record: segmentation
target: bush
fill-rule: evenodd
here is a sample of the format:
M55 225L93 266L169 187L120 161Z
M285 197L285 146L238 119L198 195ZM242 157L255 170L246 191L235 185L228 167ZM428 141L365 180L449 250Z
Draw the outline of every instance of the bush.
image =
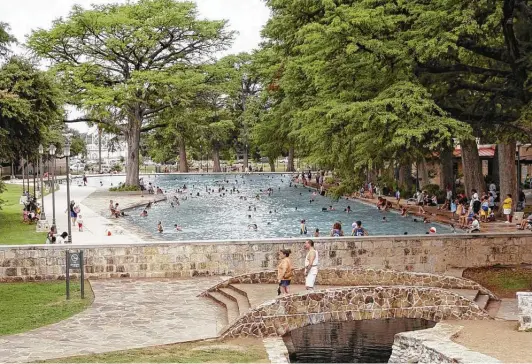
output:
M434 195L436 195L438 202L441 203L445 202L446 196L446 191L440 189L439 185L435 184L428 184L422 188L422 190L427 192L430 198Z
M324 179L324 183L330 185L332 185L336 183L336 181L334 177L327 177Z
M139 186L131 186L125 185L121 185L117 187L113 187L109 188L109 191L114 192L124 192L139 191L141 190Z

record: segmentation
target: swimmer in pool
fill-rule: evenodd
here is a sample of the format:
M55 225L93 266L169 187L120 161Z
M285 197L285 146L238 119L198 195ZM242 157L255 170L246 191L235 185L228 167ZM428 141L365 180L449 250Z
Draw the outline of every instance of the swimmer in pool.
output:
M248 229L253 230L257 230L258 228L257 224L249 224L248 227Z
M159 221L157 226L157 230L159 233L163 233L163 230L162 223L163 222Z
M174 227L176 231L182 231L182 228L176 224L175 223Z
M142 217L147 217L148 216L148 212L145 210L144 209L140 215Z

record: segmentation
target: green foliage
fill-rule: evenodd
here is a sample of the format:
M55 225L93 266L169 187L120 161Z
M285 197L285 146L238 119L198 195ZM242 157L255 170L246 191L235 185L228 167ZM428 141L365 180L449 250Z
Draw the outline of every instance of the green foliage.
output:
M18 57L13 57L0 67L0 158L15 158L25 156L36 157L38 145L50 139L50 135L60 127L59 121L62 117L62 96L60 90L50 77L28 61Z
M202 67L212 53L227 48L234 34L226 29L226 21L199 20L195 3L169 0L141 0L124 4L93 5L89 11L75 5L68 17L56 20L50 30L40 29L32 33L28 40L28 45L36 54L53 62L55 71L69 94L69 102L85 110L87 119L99 122L115 133L123 133L129 146L126 184L134 185L138 184L140 139L141 133L169 124L175 114L181 112L206 82Z
M109 191L112 192L127 192L140 191L140 187L138 186L131 186L123 184L123 185L118 186L109 188Z
M16 39L10 34L9 33L9 25L5 23L1 22L0 23L0 59L5 58L9 53L9 45L12 43L16 42Z

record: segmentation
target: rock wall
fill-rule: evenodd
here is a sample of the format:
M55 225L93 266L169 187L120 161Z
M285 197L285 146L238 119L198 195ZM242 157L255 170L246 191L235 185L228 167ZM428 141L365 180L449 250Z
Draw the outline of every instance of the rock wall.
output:
M518 306L519 327L519 331L532 330L532 292L517 292Z
M65 273L65 250L70 249L83 249L86 260L85 272L88 278L141 277L186 277L200 275L234 275L276 268L278 251L284 247L292 250L291 258L296 267L303 265L305 253L303 246L304 239L273 239L271 240L188 242L100 245L64 245L0 246L0 281L13 281L63 278ZM532 263L532 235L495 234L389 237L369 237L319 238L315 240L315 246L319 254L320 268L352 267L387 269L435 273L443 273L450 267L479 267L498 263L507 264Z
M423 330L400 333L395 335L392 353L388 363L496 363L501 362L496 359L480 353L472 351L465 347L451 341L451 337L460 331L461 327L453 326L439 323L434 328Z
M396 286L381 287L355 287L320 290L312 292L288 295L263 304L249 311L230 326L223 334L223 338L282 336L295 329L318 323L329 322L394 318L420 318L437 322L443 319L491 319L488 314L475 303L453 292L436 288L431 288Z
M389 270L366 268L324 268L318 271L317 284L325 286L370 286L374 285L431 287L447 289L466 289L477 290L482 294L488 295L491 299L498 300L497 296L481 285L471 280L463 278L429 273L409 272L402 272ZM205 292L204 296L210 291L215 291L233 284L278 284L277 271L264 271L262 272L249 273L232 277L214 286ZM291 284L305 284L305 278L303 269L296 269Z

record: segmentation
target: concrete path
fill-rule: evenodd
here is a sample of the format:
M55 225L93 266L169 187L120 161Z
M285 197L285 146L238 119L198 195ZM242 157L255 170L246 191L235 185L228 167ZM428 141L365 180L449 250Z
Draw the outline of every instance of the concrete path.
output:
M84 228L83 232L79 232L77 226L72 226L72 241L74 245L79 244L126 244L134 242L142 242L141 237L124 229L114 221L106 218L102 216L93 209L82 202L92 193L100 189L86 186L79 186L74 182L70 189L70 199L75 201L80 207L80 214L82 215ZM56 225L59 234L68 229L68 217L67 210L68 206L66 188L66 184L60 184L60 189L55 194ZM48 221L51 226L52 220L52 193L44 197L44 202L45 210ZM101 209L107 209L109 201L107 200ZM113 232L111 236L106 235L109 229ZM119 230L120 234L115 233Z
M25 362L143 347L215 337L222 324L223 311L220 306L205 298L196 296L204 290L220 282L220 278L209 277L184 280L161 279L153 280L96 280L91 282L95 297L93 305L85 311L67 320L22 334L0 337L0 363Z

